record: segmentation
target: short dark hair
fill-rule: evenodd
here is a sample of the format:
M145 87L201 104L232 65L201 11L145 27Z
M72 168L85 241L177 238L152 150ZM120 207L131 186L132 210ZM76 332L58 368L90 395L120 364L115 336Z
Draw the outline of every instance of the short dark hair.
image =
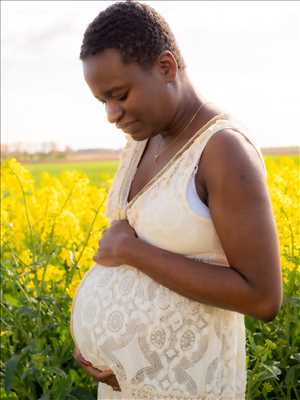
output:
M123 2L117 2L113 4L100 13L89 25L85 31L80 53L80 59L84 60L90 56L97 54L107 49L111 48L119 50L124 63L136 62L146 68L151 67L162 51L167 50L171 51L177 62L179 70L185 69L185 64L182 56L178 48L174 35L165 19L155 10L147 4L143 4L136 1L128 0Z

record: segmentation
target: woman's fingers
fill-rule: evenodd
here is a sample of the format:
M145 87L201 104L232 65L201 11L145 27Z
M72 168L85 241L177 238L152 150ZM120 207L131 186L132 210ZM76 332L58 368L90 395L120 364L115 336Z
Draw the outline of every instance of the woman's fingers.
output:
M92 364L82 356L80 352L79 351L76 355L76 357L75 357L79 363L84 365L87 366L92 366Z
M96 380L107 384L113 387L114 390L120 391L120 387L116 377L112 370L109 369L101 371L97 370L96 379Z
M105 383L113 387L114 390L120 390L119 384L112 370L110 369L103 370L101 371L91 366L81 365L85 369L87 373L93 377L96 381L100 382Z
M113 373L111 376L107 377L100 377L100 381L98 378L98 381L105 383L109 385L116 391L121 391L119 384L115 375Z
M113 371L110 369L100 371L100 370L95 369L96 372L95 372L97 380L106 380L114 375Z
M78 349L75 349L74 356L74 357L85 371L96 380L96 381L105 383L111 386L114 390L119 391L121 391L120 388L119 384L116 377L111 369L98 370L98 369L93 367L92 364L83 357Z

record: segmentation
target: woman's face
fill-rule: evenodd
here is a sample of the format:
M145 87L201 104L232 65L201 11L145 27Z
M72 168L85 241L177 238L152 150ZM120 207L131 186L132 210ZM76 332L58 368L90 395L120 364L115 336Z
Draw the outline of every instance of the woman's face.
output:
M90 57L83 62L84 77L94 96L105 105L108 121L116 124L117 128L121 129L135 140L139 141L155 135L167 128L175 113L178 101L174 81L177 67L174 61L172 54L167 54L160 59L151 69L146 70L136 63L124 64L118 51L114 49L108 49L98 54Z

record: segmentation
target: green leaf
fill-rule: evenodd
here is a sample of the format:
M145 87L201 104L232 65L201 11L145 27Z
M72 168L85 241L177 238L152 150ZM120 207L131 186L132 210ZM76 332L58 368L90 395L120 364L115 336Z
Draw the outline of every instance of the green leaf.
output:
M298 369L300 373L300 365L295 365L291 367L289 367L287 372L286 374L285 381L289 384L291 385L296 384L297 381L298 371L297 371Z
M278 379L278 377L281 373L281 370L275 365L267 365L263 363L264 371L260 372L257 376L259 381L264 381L264 380L273 378Z
M6 365L4 381L4 386L6 391L10 391L12 386L12 382L20 360L22 357L22 355L20 354L15 354L15 355L11 357L8 361Z
M77 382L75 381L79 380L79 375L77 371L73 369L71 369L70 368L69 373L68 375L71 382Z
M34 310L28 307L24 306L22 307L20 307L17 311L18 314L29 315L34 315L36 313L35 310Z
M75 396L77 400L95 400L94 395L90 392L86 390L79 388L77 388L71 392L71 395Z
M26 369L22 375L21 378L23 381L29 378L31 378L35 376L38 372L37 368L31 367L30 367Z
M50 400L50 399L48 394L44 394L37 400Z
M17 298L8 293L4 296L4 301L8 303L8 304L12 306L17 306L15 307L19 306L19 302Z
M295 359L296 361L300 363L300 353L295 353L295 354L290 356L291 359Z
M294 296L287 296L287 303L291 303L299 307L300 307L300 299L298 297Z

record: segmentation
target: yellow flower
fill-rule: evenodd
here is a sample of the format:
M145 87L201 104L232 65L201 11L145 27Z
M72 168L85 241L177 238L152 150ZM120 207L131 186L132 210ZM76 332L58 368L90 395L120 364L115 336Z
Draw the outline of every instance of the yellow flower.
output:
M50 264L45 267L40 267L37 271L37 277L39 281L45 280L43 281L47 282L51 282L49 281L55 282L59 282L63 280L64 278L64 271L60 268L56 266Z
M20 261L24 264L28 266L32 263L32 254L30 250L28 249L24 249L19 256Z
M83 241L83 237L80 226L80 222L76 215L72 212L68 210L63 210L56 220L55 229L55 235L67 242L73 241L71 242L79 243Z
M65 248L63 248L60 253L59 256L64 263L66 263L67 266L70 267L73 265L74 260L74 256L72 251L68 250Z
M68 294L71 298L73 298L76 292L76 290L80 282L80 278L77 276L75 277L74 277L70 285L66 290Z

